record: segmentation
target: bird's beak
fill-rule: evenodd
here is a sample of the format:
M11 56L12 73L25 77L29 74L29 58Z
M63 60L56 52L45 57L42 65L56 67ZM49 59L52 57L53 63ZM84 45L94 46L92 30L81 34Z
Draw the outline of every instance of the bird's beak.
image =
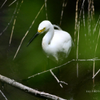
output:
M37 32L29 42L27 45L28 47L29 45L39 34L39 32Z

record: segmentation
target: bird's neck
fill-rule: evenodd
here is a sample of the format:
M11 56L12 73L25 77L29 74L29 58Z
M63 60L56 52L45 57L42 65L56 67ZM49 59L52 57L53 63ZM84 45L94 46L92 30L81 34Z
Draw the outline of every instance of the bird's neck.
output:
M43 44L45 45L49 45L51 43L54 33L54 28L51 24L51 26L49 30L45 35L43 38Z

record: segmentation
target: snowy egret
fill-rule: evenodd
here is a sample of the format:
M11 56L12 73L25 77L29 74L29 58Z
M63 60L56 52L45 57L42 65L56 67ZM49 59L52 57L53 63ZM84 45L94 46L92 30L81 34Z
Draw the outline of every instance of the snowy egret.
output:
M40 34L45 33L45 34L42 40L42 47L44 51L47 55L47 57L52 56L57 60L55 61L58 61L67 57L70 52L72 45L72 40L71 35L67 32L62 30L59 26L55 25L53 25L50 21L46 20L43 21L39 24L38 31L34 36L29 42L27 46L33 41L35 37L36 37Z

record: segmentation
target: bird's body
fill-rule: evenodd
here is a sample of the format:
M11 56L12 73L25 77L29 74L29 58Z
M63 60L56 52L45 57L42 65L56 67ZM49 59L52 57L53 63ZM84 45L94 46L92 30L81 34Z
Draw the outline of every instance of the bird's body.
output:
M49 58L49 56L53 56L58 62L60 60L58 59L63 59L67 57L71 49L72 45L72 39L69 33L65 31L64 31L59 27L55 25L52 25L50 21L44 20L46 21L42 21L39 26L38 29L38 34L42 33L46 33L45 34L42 40L42 47L44 51L47 55ZM35 35L30 42L32 42L32 40L38 35ZM55 26L57 29L54 29ZM60 56L58 55L61 54Z
M71 49L72 43L71 37L70 34L62 30L54 30L54 33L51 40L50 41L46 40L49 39L47 37L51 38L49 36L50 33L49 32L47 33L46 34L43 38L42 43L42 47L45 52L47 55L48 56L53 56L58 62L59 59L63 59L67 57ZM61 58L59 57L62 56ZM60 54L62 55L59 55Z

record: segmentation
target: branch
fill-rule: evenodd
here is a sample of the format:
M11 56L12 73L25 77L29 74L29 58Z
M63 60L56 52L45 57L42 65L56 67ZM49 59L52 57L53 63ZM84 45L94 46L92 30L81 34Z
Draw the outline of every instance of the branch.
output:
M57 69L70 63L73 61L77 61L74 59L71 60L63 64L53 68L40 72L28 77L28 79L29 79L36 76L50 71L51 70Z
M0 92L5 99L6 100L8 100L2 91L0 89Z
M25 91L26 92L33 94L36 96L40 96L43 97L54 100L67 100L65 99L64 99L55 95L49 94L50 93L41 92L37 90L31 88L20 83L15 81L15 80L8 78L2 75L0 75L0 80L6 83L18 88Z

